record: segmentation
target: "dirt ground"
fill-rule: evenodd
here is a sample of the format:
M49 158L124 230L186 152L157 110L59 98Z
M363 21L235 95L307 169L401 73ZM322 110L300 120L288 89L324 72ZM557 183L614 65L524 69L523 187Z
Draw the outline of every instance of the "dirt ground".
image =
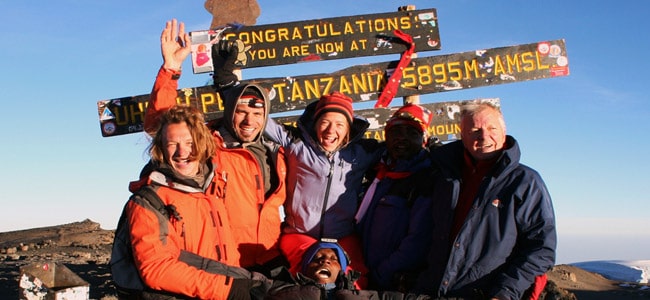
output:
M109 300L117 299L111 280L108 264L114 231L101 229L98 223L87 220L79 222L56 226L0 233L0 299L19 299L18 279L21 275L20 268L37 262L62 263L90 285L90 299ZM558 265L548 272L549 280L544 299L617 300L625 300L650 299L650 289L644 289L638 284L627 284L609 280L600 275L567 265Z

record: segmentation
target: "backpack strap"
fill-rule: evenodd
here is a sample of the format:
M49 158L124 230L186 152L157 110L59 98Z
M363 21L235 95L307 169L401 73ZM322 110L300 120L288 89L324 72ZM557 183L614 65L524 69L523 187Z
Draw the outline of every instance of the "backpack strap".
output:
M155 191L153 186L149 185L145 185L138 190L134 193L139 196L153 206L155 210L165 217L167 219L173 217L178 221L182 220L182 218L176 209L174 205L165 205L158 195Z

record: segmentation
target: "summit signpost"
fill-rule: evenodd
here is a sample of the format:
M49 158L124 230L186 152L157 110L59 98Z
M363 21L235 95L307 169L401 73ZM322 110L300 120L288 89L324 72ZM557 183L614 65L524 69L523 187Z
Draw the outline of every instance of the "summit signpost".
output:
M271 100L269 114L302 110L310 103L333 91L339 91L349 96L356 102L376 101L385 89L390 91L392 97L415 97L419 95L569 75L569 65L564 39L549 40L532 43L433 56L407 55L432 50L439 50L441 46L436 9L423 9L320 19L263 25L242 26L230 25L216 29L190 32L192 43L191 56L194 73L212 72L212 45L221 41L237 44L238 53L236 63L237 68L248 68L400 53L405 61L388 61L353 66L329 73L243 80L243 83L256 82L268 90ZM108 137L134 133L143 131L144 116L149 98L148 94L97 101L97 105L102 137ZM219 118L223 111L223 103L212 85L178 89L177 103L199 108L205 115L207 122ZM380 121L386 111L379 109L359 111ZM399 82L397 89L387 88L387 82ZM296 117L276 118L288 123L294 122Z
M511 46L477 50L452 54L415 58L402 72L402 78L395 97L452 91L456 90L570 75L564 39ZM257 82L269 90L271 101L271 113L284 112L303 109L309 103L318 99L321 95L336 91L344 92L356 102L370 101L377 99L398 62L390 61L386 62L354 66L331 73L299 76L245 80L244 82ZM97 103L102 135L106 137L138 132L143 130L144 113L150 96L142 95L100 101ZM223 109L222 101L211 85L178 90L177 102L199 108L205 113L207 120L213 120L221 116Z

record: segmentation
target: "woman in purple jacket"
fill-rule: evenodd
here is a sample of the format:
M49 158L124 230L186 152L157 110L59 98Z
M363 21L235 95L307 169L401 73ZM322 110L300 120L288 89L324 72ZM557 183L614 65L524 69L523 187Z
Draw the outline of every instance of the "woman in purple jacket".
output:
M292 273L299 271L300 262L306 249L316 241L322 238L336 239L347 252L352 260L351 267L364 275L367 271L363 263L359 238L354 234L354 218L358 204L358 198L362 191L362 182L365 172L376 163L381 152L379 144L376 140L361 139L369 124L366 120L353 114L352 99L339 92L333 92L308 105L298 121L297 128L283 126L270 119L266 125L265 135L285 148L287 168L287 198L284 206L286 215L285 224L280 242L280 248L290 262ZM360 278L358 286L364 287L364 280Z

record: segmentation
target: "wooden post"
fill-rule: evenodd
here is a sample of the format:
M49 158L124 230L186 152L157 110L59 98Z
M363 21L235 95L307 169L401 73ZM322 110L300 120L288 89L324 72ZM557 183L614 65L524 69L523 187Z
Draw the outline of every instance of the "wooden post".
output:
M403 104L410 104L408 103L414 104L418 104L420 103L420 99L419 95L410 95L412 96L407 96L403 97ZM415 5L405 5L407 6L402 6L398 8L398 11L409 11L414 10L416 9ZM414 59L418 57L417 53L415 52L411 55L411 59Z

